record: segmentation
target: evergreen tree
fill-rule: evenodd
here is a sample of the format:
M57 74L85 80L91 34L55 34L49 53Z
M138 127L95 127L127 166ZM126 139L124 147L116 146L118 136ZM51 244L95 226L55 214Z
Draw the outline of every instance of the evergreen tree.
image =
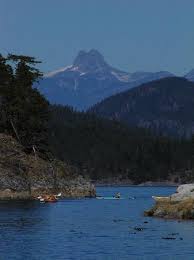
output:
M48 148L48 134L47 127L49 115L49 110L48 112L49 105L45 98L35 89L33 87L33 83L39 79L42 75L38 69L34 67L38 63L33 57L12 55L10 54L7 59L3 61L4 66L10 68L7 62L11 63L13 68L8 85L7 91L3 94L4 96L6 107L5 111L6 123L4 123L4 127L3 131L15 136L24 147L30 150L37 150L41 152L45 152Z
M7 59L0 54L0 130L1 132L5 131L8 127L7 122L8 124L7 115L7 104L9 93L11 93L11 90L13 82L13 72L12 67L8 64L7 63Z
M191 156L191 141L187 140L179 140L166 137L153 135L148 130L135 128L130 128L122 124L115 121L99 118L91 114L73 111L71 108L59 106L51 106L50 131L50 136L49 141L53 154L61 160L68 161L78 167L83 174L88 175L94 180L109 179L107 178L129 179L137 183L148 181L160 181L173 177L173 174L177 175L187 169L190 164Z

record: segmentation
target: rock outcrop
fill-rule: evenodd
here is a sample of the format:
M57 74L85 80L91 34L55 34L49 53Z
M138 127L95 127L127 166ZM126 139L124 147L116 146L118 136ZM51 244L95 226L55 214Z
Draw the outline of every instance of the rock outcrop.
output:
M0 200L11 199L33 199L39 195L61 192L63 197L76 197L95 196L95 189L89 180L84 179L76 168L68 165L60 161L54 161L51 163L36 156L36 157L32 154L26 154L22 146L13 138L4 134L0 134Z
M154 197L156 201L156 204L149 210L145 212L146 217L147 216L151 216L167 218L188 219L194 219L194 184L185 184L178 187L176 193L168 197Z

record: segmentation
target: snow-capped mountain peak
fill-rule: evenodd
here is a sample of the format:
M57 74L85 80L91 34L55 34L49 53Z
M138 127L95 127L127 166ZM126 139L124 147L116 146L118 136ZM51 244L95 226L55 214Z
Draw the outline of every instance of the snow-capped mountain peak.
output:
M84 51L80 51L74 61L73 65L74 67L78 67L81 72L96 72L101 71L105 69L110 66L105 62L104 58L97 50L93 49L88 52Z
M173 75L167 72L141 72L131 73L125 72L113 67L107 63L102 55L97 50L93 49L89 51L80 51L71 66L67 66L46 74L44 75L43 79L37 87L48 99L52 103L72 106L80 110L88 108L103 99L137 86L143 83L149 82L161 78L173 76Z
M83 50L79 52L73 63L73 65L67 66L54 71L48 73L43 76L46 78L53 77L59 74L67 72L77 72L82 76L88 73L92 74L96 73L95 74L101 73L99 74L106 73L110 70L110 66L105 62L104 58L97 50L93 49L87 52Z

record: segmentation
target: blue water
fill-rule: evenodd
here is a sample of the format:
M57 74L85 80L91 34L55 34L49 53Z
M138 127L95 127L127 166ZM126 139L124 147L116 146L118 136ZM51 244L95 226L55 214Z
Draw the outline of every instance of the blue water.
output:
M119 191L126 199L120 200L102 200L92 199L70 200L62 200L54 204L40 204L37 202L0 203L0 259L98 259L183 259L194 259L194 222L190 221L165 220L161 219L144 217L142 212L153 204L152 195L167 195L174 192L176 188L156 187L101 187L97 189L98 194L104 196L111 196ZM174 237L174 240L166 240L161 238L164 237ZM136 196L134 200L127 199L129 196ZM142 228L142 231L135 230L135 228Z

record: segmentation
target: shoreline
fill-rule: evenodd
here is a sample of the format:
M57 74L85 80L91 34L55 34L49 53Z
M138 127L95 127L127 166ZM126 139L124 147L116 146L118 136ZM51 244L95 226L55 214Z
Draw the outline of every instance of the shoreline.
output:
M153 197L155 200L155 204L149 209L145 211L144 212L144 216L153 217L159 217L169 219L186 219L184 220L194 219L194 185L192 182L191 184L187 184L181 185L177 188L176 192L166 197L156 197L158 196Z
M93 182L91 183L95 185L95 187L177 187L181 184L177 183L167 182L147 182L138 184L126 183L116 183L112 182L108 183L104 182L104 183Z

